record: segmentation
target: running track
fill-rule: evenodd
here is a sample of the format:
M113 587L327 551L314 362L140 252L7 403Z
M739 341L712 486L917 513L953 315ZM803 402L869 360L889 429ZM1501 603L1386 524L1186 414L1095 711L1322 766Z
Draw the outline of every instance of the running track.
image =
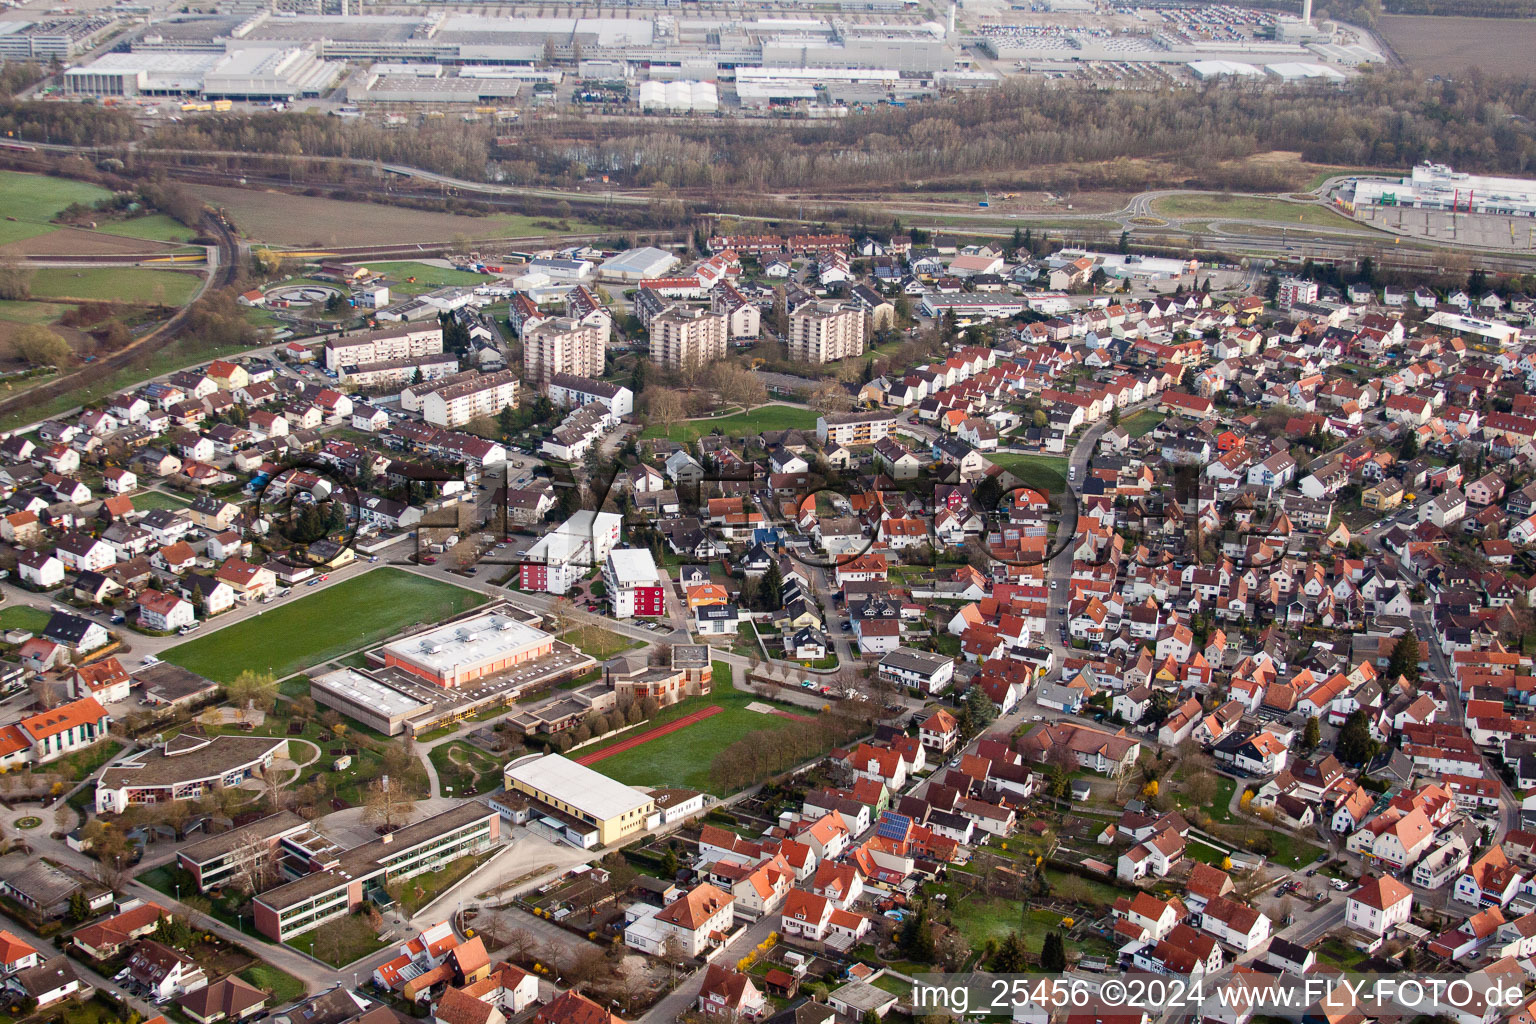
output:
M578 764L589 765L609 757L629 750L653 740L682 729L724 711L722 707L713 705L667 724L651 729L615 744L576 759Z
M780 710L775 710L772 714L800 722L812 722L816 720L813 717Z

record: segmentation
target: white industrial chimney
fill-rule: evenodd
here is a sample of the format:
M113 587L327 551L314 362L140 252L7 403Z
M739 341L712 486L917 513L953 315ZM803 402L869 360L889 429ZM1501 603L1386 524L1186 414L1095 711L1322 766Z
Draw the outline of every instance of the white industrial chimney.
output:
M1303 0L1302 20L1305 24L1310 25L1312 21L1312 0Z
M952 41L956 32L956 23L957 3L952 0L949 8L948 31L948 36ZM1305 0L1308 4L1308 10L1310 10L1310 0Z

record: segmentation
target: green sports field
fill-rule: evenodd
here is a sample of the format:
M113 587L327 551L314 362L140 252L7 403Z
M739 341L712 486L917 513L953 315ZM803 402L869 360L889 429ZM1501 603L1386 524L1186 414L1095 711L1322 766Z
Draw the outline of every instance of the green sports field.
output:
M223 629L217 629L167 651L162 658L218 682L232 681L242 670L270 671L279 678L370 644L416 624L425 625L483 604L488 599L482 594L387 566L309 594L302 586L295 596L277 601L260 614Z
M195 273L148 269L140 267L98 268L41 268L35 271L31 283L31 291L34 297L111 301L141 304L185 305L191 298L200 284L200 277Z
M702 436L718 431L727 436L747 436L766 430L815 429L818 413L814 410L803 407L773 404L762 406L756 409L718 418L681 422L665 428L658 425L649 426L641 433L641 438L666 438L678 443L689 443Z
M590 765L592 769L627 785L650 786L681 786L725 796L715 785L709 769L716 754L746 733L766 729L779 730L797 727L802 724L791 718L745 710L748 703L771 703L731 688L727 667L716 661L713 694L689 698L661 710L654 719L602 743L573 750L567 756L573 759L587 755L716 704L725 711ZM798 714L814 715L815 711L795 706L774 704L778 708Z
M0 171L0 244L6 244L47 234L58 227L50 222L61 211L72 203L90 204L111 195L108 190L91 184L43 175Z

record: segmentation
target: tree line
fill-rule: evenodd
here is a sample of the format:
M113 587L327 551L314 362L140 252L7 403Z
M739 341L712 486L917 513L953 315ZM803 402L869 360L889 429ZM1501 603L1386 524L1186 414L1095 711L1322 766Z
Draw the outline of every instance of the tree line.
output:
M1246 158L1277 150L1297 151L1311 163L1397 168L1432 159L1469 171L1523 174L1533 163L1536 141L1521 125L1536 115L1536 82L1474 73L1454 80L1430 78L1410 71L1377 69L1358 76L1348 87L1214 83L1199 87L1132 91L1020 79L996 88L898 108L887 107L816 122L715 121L655 130L566 118L522 126L514 140L498 139L493 125L426 125L407 133L300 112L204 118L159 128L149 144L157 147L354 158L403 163L465 178L523 184L568 184L599 172L622 185L695 190L707 202L714 190L758 192L776 188L906 187L913 179L955 181L1005 170L1023 186L1062 189L1181 186L1265 190L1300 187L1294 168L1258 164ZM95 123L83 112L76 123L50 125L54 134L89 134ZM107 136L133 128L110 117L97 126ZM295 175L324 174L323 168L294 165ZM107 113L92 107L58 107L47 110Z

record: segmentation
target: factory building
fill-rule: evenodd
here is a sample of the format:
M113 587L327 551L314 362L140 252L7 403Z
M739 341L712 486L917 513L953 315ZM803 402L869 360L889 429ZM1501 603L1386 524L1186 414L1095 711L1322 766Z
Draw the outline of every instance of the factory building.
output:
M247 100L285 100L320 95L333 84L345 68L341 63L321 59L312 46L283 48L238 48L226 53L195 51L151 51L107 54L84 66L67 70L64 76L65 90L71 94L107 97L163 96L195 96Z
M87 16L61 18L42 22L16 21L0 22L0 59L31 61L67 60L88 51L115 29L119 22L117 15L99 14Z

